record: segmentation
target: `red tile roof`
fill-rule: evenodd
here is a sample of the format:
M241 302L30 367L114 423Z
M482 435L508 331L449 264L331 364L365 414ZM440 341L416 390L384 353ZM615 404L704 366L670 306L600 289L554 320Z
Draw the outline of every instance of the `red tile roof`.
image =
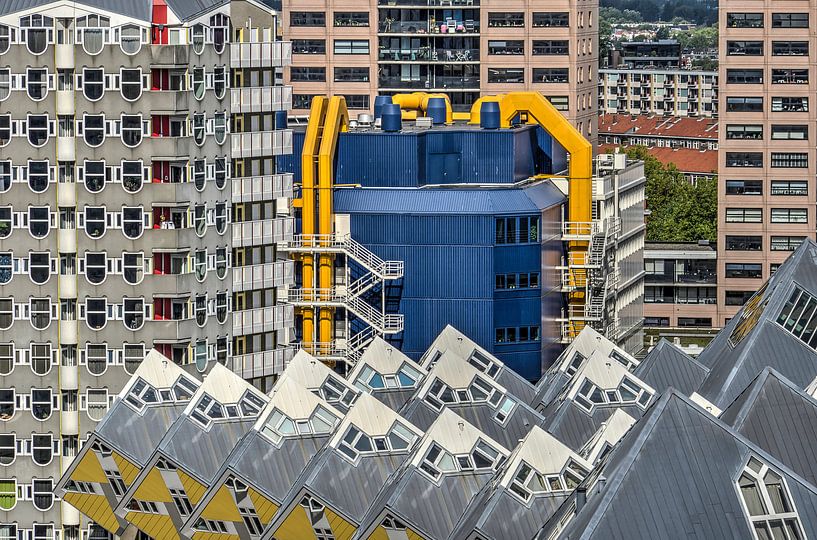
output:
M648 152L664 164L673 163L682 173L705 174L716 174L718 166L718 150L701 150L685 148L649 147ZM610 145L599 145L599 153L613 153L620 145L608 144Z
M649 115L610 114L601 114L599 120L598 134L602 135L606 134L625 135L634 135L653 136L671 138L675 137L684 138L707 139L717 141L718 137L718 123L717 119L698 117L672 117Z

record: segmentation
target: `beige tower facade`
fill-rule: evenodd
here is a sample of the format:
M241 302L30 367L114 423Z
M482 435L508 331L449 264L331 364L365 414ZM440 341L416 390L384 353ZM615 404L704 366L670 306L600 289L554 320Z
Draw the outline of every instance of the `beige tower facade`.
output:
M770 0L723 0L720 5L720 135L718 218L718 324L724 325L806 237L814 239L815 231L815 119L815 80L809 76L815 72L815 37L811 29L815 23L816 1Z
M375 95L420 91L446 92L449 96L455 111L467 111L480 95L525 90L538 90L567 116L585 136L594 141L597 115L598 0L405 0L283 0L283 34L293 45L293 64L285 73L285 83L293 86L293 113L306 115L312 96L329 93L344 95L352 112L371 112Z

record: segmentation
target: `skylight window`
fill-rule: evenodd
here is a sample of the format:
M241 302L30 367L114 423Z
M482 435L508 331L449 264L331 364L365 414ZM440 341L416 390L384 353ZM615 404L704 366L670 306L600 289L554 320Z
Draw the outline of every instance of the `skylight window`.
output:
M617 388L609 389L601 389L586 377L574 399L575 403L590 412L595 405L623 405L636 404L643 409L646 408L653 394L628 377L624 377Z
M573 356L572 360L565 371L566 374L571 377L578 371L582 364L586 359L582 354L576 351Z
M436 443L432 443L419 467L425 473L436 481L444 474L460 471L469 471L496 470L504 461L505 457L484 441L478 440L470 454L453 456Z
M745 510L752 527L755 537L759 540L799 540L804 538L798 515L793 505L790 493L782 476L778 474L756 458L752 457L747 464L737 482Z
M313 434L317 435L330 433L339 420L336 416L323 407L318 406L309 419L295 420L292 419L279 410L275 410L271 413L261 431L265 435L268 437L277 445L283 438L302 435L309 435Z
M478 351L474 351L468 361L473 367L486 374L491 378L495 378L499 371L499 365L489 358Z
M401 451L410 448L413 444L417 437L413 432L399 422L395 422L388 433L384 436L369 436L353 425L349 426L338 447L339 451L354 462L361 455L383 452Z
M728 339L729 344L734 347L738 345L743 338L750 333L757 323L764 310L767 303L766 292L768 281L746 302L742 310L739 321L732 331Z
M349 408L354 401L357 394L353 390L330 375L325 380L317 392L319 396L329 403L335 405L339 405L345 412Z
M777 323L813 349L817 349L817 314L817 299L809 293L796 286L777 318Z

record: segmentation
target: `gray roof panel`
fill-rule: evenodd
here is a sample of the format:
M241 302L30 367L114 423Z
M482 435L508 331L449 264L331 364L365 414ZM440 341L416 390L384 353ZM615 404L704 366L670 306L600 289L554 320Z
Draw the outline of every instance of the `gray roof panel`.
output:
M708 368L676 347L665 339L662 339L635 369L634 374L653 388L659 395L672 386L689 397L699 388L709 371Z
M151 19L152 0L77 0L76 5L103 10L144 21L149 22ZM59 0L2 0L0 3L0 15L7 15L22 11L29 10L49 5Z
M188 403L167 403L146 406L141 415L137 414L121 400L117 400L97 427L96 432L102 439L120 453L141 467L145 465L173 423L182 413Z

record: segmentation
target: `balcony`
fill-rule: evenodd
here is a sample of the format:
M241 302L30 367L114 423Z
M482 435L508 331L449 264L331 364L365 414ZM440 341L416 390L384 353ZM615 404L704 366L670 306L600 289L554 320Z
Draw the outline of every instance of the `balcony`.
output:
M232 246L235 248L271 244L279 242L288 242L293 239L294 227L294 218L280 218L261 220L238 222L232 224Z
M148 94L151 105L151 111L157 114L185 111L189 109L189 96L190 92L186 90L151 90Z
M233 133L230 135L231 139L231 144L232 158L237 159L251 157L266 157L276 155L282 155L291 154L293 150L292 136L292 130L275 130L273 131L261 131L242 133Z
M427 20L419 21L386 21L379 22L378 33L383 34L396 34L427 35L447 37L452 35L475 34L479 34L479 22L473 20L457 21L435 20L431 21Z
M291 42L283 41L273 41L271 42L247 43L232 43L230 56L231 68L250 68L273 67L283 67L291 64Z
M378 0L378 6L421 7L480 7L480 0Z
M234 336L264 333L271 332L293 327L294 323L294 305L281 305L236 311L232 312L232 332Z
M287 260L270 263L266 263L232 268L232 277L233 291L237 292L249 290L262 289L294 284L294 261Z
M479 76L464 76L460 77L450 76L436 76L432 75L421 77L417 80L408 80L398 76L386 77L388 76L380 77L378 86L382 89L430 89L441 90L454 89L473 90L478 91L480 87Z
M160 67L187 66L189 63L189 47L185 45L150 45L151 59L149 63L151 67Z
M278 86L274 87L231 88L231 113L243 113L290 110L292 106L292 86Z
M479 49L474 48L452 49L442 49L438 51L430 46L415 48L405 48L393 49L385 47L380 47L378 59L381 62L410 62L433 63L475 63L479 61Z
M290 198L293 196L293 177L292 173L283 173L281 174L244 177L235 177L231 179L232 185L232 202L236 203L268 201L283 197Z
M226 365L229 369L243 378L247 379L280 374L292 359L296 351L295 347L278 349L263 351L241 355L236 355L228 358Z

